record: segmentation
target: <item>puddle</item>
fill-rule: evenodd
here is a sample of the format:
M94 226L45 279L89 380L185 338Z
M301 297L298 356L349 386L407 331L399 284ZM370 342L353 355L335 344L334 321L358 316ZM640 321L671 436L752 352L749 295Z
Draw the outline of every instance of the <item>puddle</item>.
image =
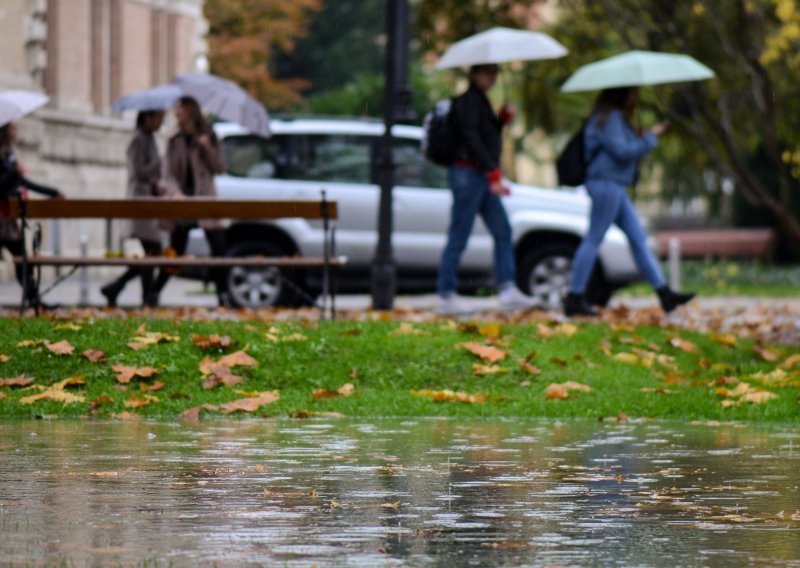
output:
M800 565L800 427L713 424L478 421L407 419L346 421L209 421L191 425L176 422L0 421L0 565L151 565L412 566L682 565L725 564Z

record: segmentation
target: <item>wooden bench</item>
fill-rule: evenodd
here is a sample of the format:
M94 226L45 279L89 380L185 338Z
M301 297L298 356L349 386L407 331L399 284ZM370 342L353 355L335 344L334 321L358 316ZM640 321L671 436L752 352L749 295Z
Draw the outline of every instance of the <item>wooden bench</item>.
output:
M323 221L323 257L187 257L153 256L133 258L66 256L46 256L39 253L39 238L34 237L33 253L14 258L15 263L31 266L37 271L33 284L38 293L40 282L40 269L44 266L67 266L73 268L71 275L78 267L99 266L147 267L192 267L205 268L264 267L321 268L323 272L322 285L322 318L326 316L329 299L331 316L335 318L335 271L346 263L346 258L335 255L333 222L338 216L337 203L326 200L323 192L321 201L267 201L221 200L204 198L170 199L123 199L117 200L83 199L11 201L10 216L22 220L23 236L29 219L166 219L170 220L221 219L241 220L250 219L301 218ZM27 306L23 295L22 311ZM34 305L37 315L40 306Z
M705 230L688 230L664 231L656 234L659 254L667 257L669 250L669 243L672 238L677 238L680 243L681 258L760 258L768 262L772 260L777 242L777 237L773 229L709 229Z

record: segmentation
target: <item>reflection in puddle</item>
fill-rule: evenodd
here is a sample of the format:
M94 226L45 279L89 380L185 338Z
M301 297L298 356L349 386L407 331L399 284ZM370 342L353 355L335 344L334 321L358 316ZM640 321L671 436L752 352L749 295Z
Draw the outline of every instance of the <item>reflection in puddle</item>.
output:
M195 424L148 422L29 421L2 422L0 432L0 556L8 564L240 564L392 566L581 565L675 565L764 563L800 567L800 429L772 426L636 423L409 420L367 421L212 421Z

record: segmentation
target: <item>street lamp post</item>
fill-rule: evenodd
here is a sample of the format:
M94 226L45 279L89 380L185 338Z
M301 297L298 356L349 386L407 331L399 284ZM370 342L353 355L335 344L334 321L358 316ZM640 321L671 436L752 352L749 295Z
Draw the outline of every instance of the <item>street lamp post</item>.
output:
M392 245L393 216L392 199L392 189L394 185L395 164L393 154L392 128L397 121L405 122L413 119L408 67L409 21L408 0L387 0L387 40L385 63L384 117L385 131L381 144L378 168L380 188L380 198L378 214L378 241L372 266L371 280L372 308L378 310L389 310L393 308L396 285L396 273Z

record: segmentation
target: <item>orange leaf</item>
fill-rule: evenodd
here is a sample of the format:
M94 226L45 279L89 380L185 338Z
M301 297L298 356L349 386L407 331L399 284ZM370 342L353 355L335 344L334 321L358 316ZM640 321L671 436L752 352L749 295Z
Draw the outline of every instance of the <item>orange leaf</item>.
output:
M567 399L569 396L569 391L564 385L560 384L552 383L546 387L545 392L545 399Z
M231 346L231 338L228 336L221 336L217 334L213 334L209 336L198 335L192 336L192 343L198 347L205 350L212 349L225 349Z
M162 389L166 384L161 381L154 381L150 386L145 383L139 383L139 388L141 392L151 392L156 391Z
M103 351L95 349L89 349L82 352L82 356L92 362L96 363L101 362L106 360L106 357Z
M227 414L238 411L253 412L259 409L263 406L268 405L280 400L280 395L278 391L261 392L258 396L240 399L221 405L221 412Z
M754 352L765 361L769 362L773 362L778 359L778 354L760 344L756 343L753 347Z
M160 401L157 397L150 395L145 395L141 396L133 396L128 399L124 402L124 406L128 408L139 408Z
M466 342L460 344L460 346L481 358L491 363L497 362L502 360L507 356L507 352L498 348L484 345L474 342Z
M139 368L130 367L119 365L113 365L111 369L118 373L116 378L118 383L125 384L129 383L134 377L143 378L148 378L159 372L158 370L150 366Z
M335 398L340 396L349 397L355 392L355 388L352 383L347 383L335 391L323 389L317 389L312 392L312 398L317 399L315 400L330 398Z
M36 379L32 377L24 377L24 374L16 378L0 379L0 387L23 387L29 385Z
M45 340L44 344L48 350L57 355L70 355L74 352L74 348L67 340L63 340L55 343L50 343L49 341Z
M670 340L670 344L675 347L686 352L698 352L697 346L693 343L687 340L685 340L679 337L675 337Z
M539 368L533 365L527 361L520 358L517 362L522 369L527 373L531 375L539 375L543 372Z
M340 387L337 391L340 395L345 397L350 396L355 392L355 386L351 383L347 383Z
M218 362L229 367L240 366L257 366L258 362L252 357L245 352L245 350L241 350L222 357Z
M425 397L429 398L435 402L460 402L473 404L478 403L484 403L488 396L484 393L469 394L461 391L443 390L434 391L427 389L421 390L412 390L411 394L415 396Z

